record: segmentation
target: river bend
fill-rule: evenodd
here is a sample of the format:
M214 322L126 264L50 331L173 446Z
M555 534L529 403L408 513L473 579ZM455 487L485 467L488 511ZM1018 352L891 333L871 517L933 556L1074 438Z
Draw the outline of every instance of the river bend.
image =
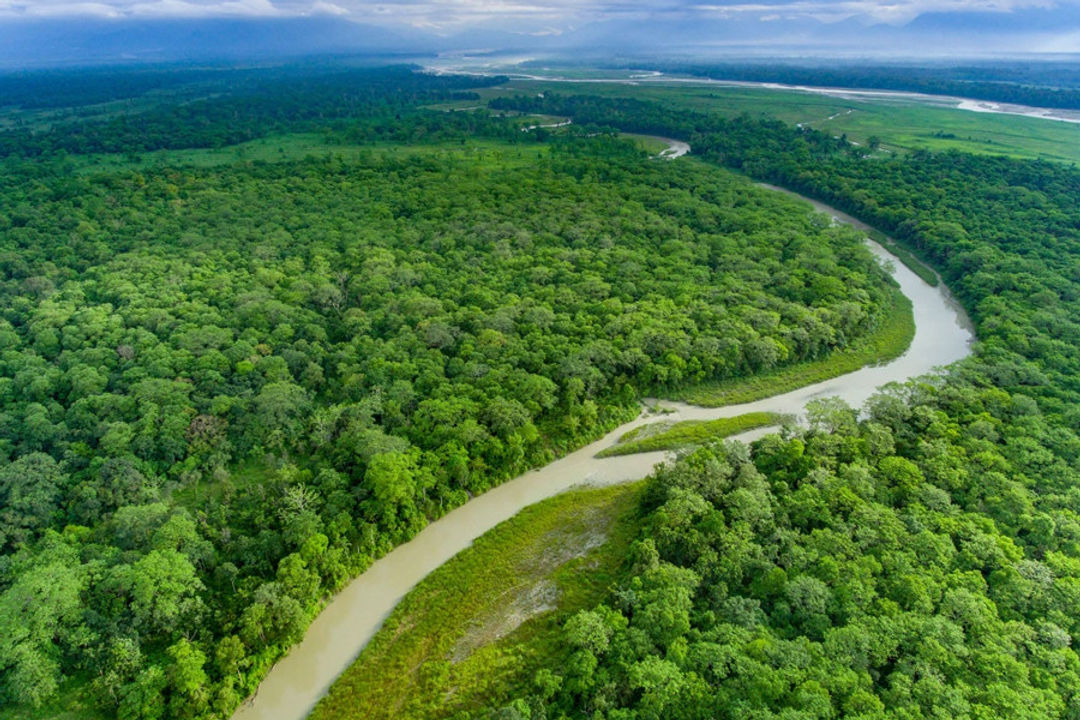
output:
M599 459L595 453L614 444L623 433L658 418L644 415L607 433L603 438L543 467L524 474L477 497L427 526L412 540L385 555L333 597L309 627L303 639L271 669L256 693L233 714L233 720L302 720L363 649L402 597L417 583L486 532L528 506L577 485L618 483L643 478L669 456L664 451ZM755 411L768 411L801 415L808 400L836 395L854 407L861 406L880 386L892 382L903 382L969 356L975 335L967 317L943 285L931 287L879 245L867 239L873 253L894 265L894 276L913 307L916 333L907 353L887 364L866 367L839 377L751 403L708 409L670 401L662 403L672 410L663 420L714 419ZM806 200L835 219L866 230L866 225L827 206ZM690 149L683 143L670 142L666 157L678 156ZM735 437L748 440L765 435L770 429L758 429Z

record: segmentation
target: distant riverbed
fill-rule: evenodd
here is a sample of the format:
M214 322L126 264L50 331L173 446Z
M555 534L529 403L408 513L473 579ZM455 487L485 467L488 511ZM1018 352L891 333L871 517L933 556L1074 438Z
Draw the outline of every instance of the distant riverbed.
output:
M847 99L890 99L911 101L974 112L1015 115L1069 123L1080 123L1080 110L1036 107L953 96L901 91L783 84L779 83L727 80L665 74L660 72L640 73L628 77L598 78L560 76L556 72L549 75L504 71L498 74L504 74L511 78L548 82L642 85L649 84L695 84L728 87L756 88L809 93ZM483 75L496 73L495 67L484 72L476 72L475 66L430 68L437 72L455 72Z

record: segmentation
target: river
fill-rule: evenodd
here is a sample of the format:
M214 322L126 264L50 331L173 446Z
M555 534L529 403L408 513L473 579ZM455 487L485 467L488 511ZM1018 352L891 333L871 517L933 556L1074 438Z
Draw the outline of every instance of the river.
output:
M540 75L511 71L503 73L512 78L542 82L559 82L583 84L618 84L635 86L646 84L673 84L704 85L740 88L755 88L807 93L852 100L860 99L896 100L920 103L974 112L1013 115L1070 123L1080 123L1080 110L1037 107L1009 103L980 100L956 96L931 94L907 91L849 88L784 84L772 82L741 81L669 75L661 73L633 76L629 78L583 78L554 75ZM471 73L460 67L431 67L436 72L484 75L488 73Z
M363 649L401 598L417 583L487 531L532 504L577 485L618 483L643 478L669 456L664 451L599 459L595 453L610 446L626 431L658 419L644 415L615 429L601 439L539 469L528 472L477 497L429 525L412 540L385 555L338 593L315 619L300 642L270 670L255 695L238 708L232 720L302 720ZM870 247L882 260L893 260L894 275L905 295L912 301L916 330L912 345L904 355L884 365L872 366L829 380L755 402L717 408L705 408L670 402L662 403L672 410L662 420L712 419L761 410L800 415L810 399L836 395L855 407L862 405L882 384L905 381L969 356L974 336L972 325L944 286L931 287L880 246L868 240ZM865 229L864 224L831 208L808 200L814 207L840 221ZM759 429L736 437L747 441L767 433L768 429ZM667 156L674 156L682 147L673 140Z

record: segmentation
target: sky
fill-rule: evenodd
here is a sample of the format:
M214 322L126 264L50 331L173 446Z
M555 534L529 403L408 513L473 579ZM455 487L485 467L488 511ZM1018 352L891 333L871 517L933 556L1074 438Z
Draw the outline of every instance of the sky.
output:
M256 18L321 16L334 16L366 23L407 26L420 29L453 31L473 27L517 28L531 34L560 33L598 20L646 20L652 18L678 20L752 19L762 21L810 19L828 23L853 20L867 24L902 25L927 12L975 12L1000 15L1078 6L1080 0L647 0L409 0L388 2L380 0L0 0L0 17L43 18L89 17L126 19L222 17L251 17Z
M1080 54L1080 0L0 0L0 64L216 57L219 53L256 56L364 51L505 51L552 54L607 50L678 55L742 52L808 53L813 52L898 56L997 56L1003 53Z

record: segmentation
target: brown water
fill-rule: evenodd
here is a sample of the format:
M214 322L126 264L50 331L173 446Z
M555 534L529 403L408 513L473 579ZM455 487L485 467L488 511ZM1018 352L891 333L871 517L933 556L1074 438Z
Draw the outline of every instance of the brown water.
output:
M302 720L338 677L351 664L401 598L424 577L471 544L473 540L526 507L576 485L623 482L643 478L668 455L660 452L597 459L595 453L614 444L619 436L633 428L656 420L656 416L643 416L608 433L605 437L544 467L525 474L475 498L426 527L413 540L394 549L336 595L313 622L304 637L267 675L256 694L238 709L232 720ZM868 241L875 253L884 260L894 260L896 278L904 294L912 301L916 331L911 347L903 356L884 365L865 368L830 380L755 402L720 408L702 408L679 403L662 403L674 411L663 420L716 419L758 410L801 414L807 401L824 396L838 396L853 406L859 406L883 384L904 381L969 356L974 334L969 320L944 287L931 287L875 243ZM837 211L817 203L811 204L840 221L865 229L865 225ZM766 434L769 429L759 429L736 437L747 440Z

